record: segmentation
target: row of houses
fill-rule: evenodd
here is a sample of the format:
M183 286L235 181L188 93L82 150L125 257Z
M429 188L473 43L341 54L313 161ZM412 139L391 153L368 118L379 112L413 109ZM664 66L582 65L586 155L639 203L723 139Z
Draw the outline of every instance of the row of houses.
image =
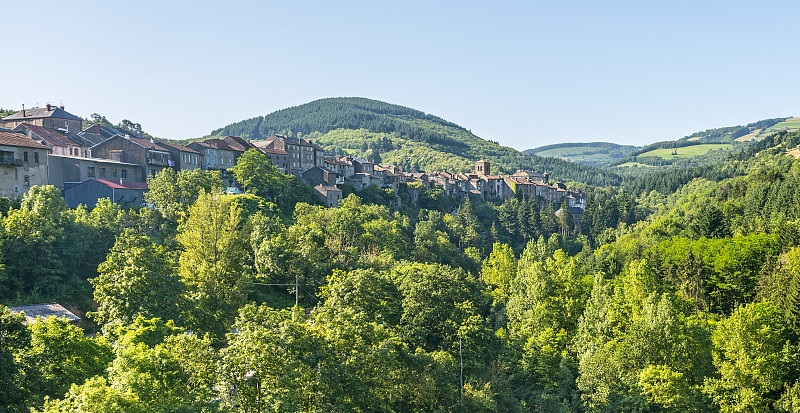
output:
M486 160L477 161L473 173L452 173L444 171L424 172L415 171L406 172L398 165L380 165L352 156L325 158L325 167L315 167L303 172L301 177L314 187L321 185L328 188L349 184L358 190L374 185L397 192L401 184L420 183L422 188L429 189L439 187L445 193L458 199L493 200L504 200L522 195L537 200L543 206L549 203L566 205L575 208L583 209L585 204L585 193L581 190L567 187L560 183L549 184L549 174L532 171L521 170L512 175L491 175L491 163Z
M294 137L275 135L261 141L250 141L233 135L182 145L146 139L131 131L97 124L81 129L82 119L65 111L63 107L47 106L40 108L24 109L0 120L0 197L20 197L30 186L50 184L62 190L69 206L75 206L81 203L91 205L99 198L108 197L117 204L142 204L148 177L166 168L181 170L220 170L226 185L237 186L229 170L243 153L252 149L262 152L281 172L295 176L312 186L326 205L335 207L342 198L341 186L348 183L358 190L374 185L398 192L401 184L418 183L410 186L408 202L416 205L420 189L442 188L443 192L458 199L503 200L521 195L538 200L542 204L562 204L582 211L586 194L579 190L566 188L562 183L549 184L549 174L532 171L519 171L512 175L492 175L490 161L482 160L476 162L474 173L404 171L400 166L379 164L352 156L326 157L323 149L312 141Z
M21 197L31 186L51 184L63 191L70 207L79 203L90 204L106 193L113 192L117 197L111 199L118 203L142 203L148 176L154 175L165 168L180 170L206 169L219 170L228 185L236 187L236 182L229 170L243 153L252 148L263 152L281 172L301 176L303 171L323 164L324 152L319 146L307 140L282 136L274 136L255 145L242 138L231 136L183 145L146 139L131 131L97 124L81 129L82 119L66 111L63 107L48 106L26 109L0 119L0 197Z

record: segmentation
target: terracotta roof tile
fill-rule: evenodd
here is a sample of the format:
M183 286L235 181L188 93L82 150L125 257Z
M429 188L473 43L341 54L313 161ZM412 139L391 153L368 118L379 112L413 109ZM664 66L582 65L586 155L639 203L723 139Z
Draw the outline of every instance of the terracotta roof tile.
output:
M164 142L158 142L159 145L171 148L178 149L176 150L192 153L199 154L199 152L182 145L175 144Z
M38 149L48 149L48 148L32 139L27 137L25 134L17 132L2 130L4 131L0 131L0 145L6 145L13 146L26 147Z
M148 190L149 188L147 183L143 182L126 182L128 181L118 182L113 181L98 179L92 179L92 181L95 181L112 188L119 189L131 189Z

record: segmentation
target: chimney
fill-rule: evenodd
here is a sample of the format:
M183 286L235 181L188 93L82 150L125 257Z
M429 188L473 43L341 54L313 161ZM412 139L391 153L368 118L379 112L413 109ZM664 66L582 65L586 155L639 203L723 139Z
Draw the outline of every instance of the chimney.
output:
M48 103L47 105L46 103L46 109L48 112L52 110L51 107L52 106Z
M22 112L24 118L26 116L25 107L23 103L22 108Z
M65 109L64 105L61 105L59 108L62 110L64 110Z

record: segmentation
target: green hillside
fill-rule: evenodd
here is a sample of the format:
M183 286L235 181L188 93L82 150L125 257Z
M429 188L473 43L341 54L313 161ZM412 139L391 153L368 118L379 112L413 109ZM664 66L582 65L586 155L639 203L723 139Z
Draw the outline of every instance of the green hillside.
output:
M519 169L531 169L550 173L556 180L575 181L597 186L618 185L622 179L617 173L586 165L573 163L558 159L525 154L514 149L481 139L465 128L435 116L406 107L363 98L328 98L285 109L264 116L241 121L213 131L212 136L234 135L253 140L261 140L273 134L283 134L311 140L331 153L346 153L385 163L397 164L409 169L463 172L472 171L475 161L484 158L492 162L494 173L512 173Z
M659 171L683 168L700 167L723 161L729 154L745 149L754 143L783 131L794 131L800 128L800 118L773 118L747 124L728 127L710 129L700 132L693 133L678 140L658 142L645 146L610 164L611 169L628 176L640 176Z
M601 167L609 165L625 157L637 149L637 146L627 145L621 145L613 143L603 142L591 142L589 143L564 143L549 145L523 151L524 153L546 157L552 157L574 162Z
M740 125L728 127L710 129L692 134L679 140L701 143L721 143L742 142L762 139L769 134L784 130L788 130L799 127L796 123L786 122L791 118L774 118L751 123L746 125Z

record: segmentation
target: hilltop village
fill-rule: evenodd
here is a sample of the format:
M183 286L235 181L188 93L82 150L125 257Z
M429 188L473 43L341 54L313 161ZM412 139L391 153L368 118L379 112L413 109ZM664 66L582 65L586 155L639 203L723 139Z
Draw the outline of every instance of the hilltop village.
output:
M141 205L148 187L147 178L166 168L181 170L218 170L231 191L237 191L238 185L229 170L244 152L254 149L264 153L280 172L294 176L313 187L318 197L329 207L336 207L342 198L342 185L349 184L357 191L373 185L398 192L402 184L409 194L406 202L416 206L421 190L439 187L444 193L457 199L498 200L524 196L535 199L543 206L549 203L570 208L570 212L578 225L585 205L585 192L557 183L550 183L548 174L523 170L510 175L492 175L490 161L482 160L476 162L474 173L404 171L401 166L375 164L370 161L350 156L330 157L314 141L278 135L259 141L248 141L234 135L181 145L147 139L129 130L96 124L83 128L83 119L58 107L49 105L26 109L0 119L0 197L21 197L33 185L52 185L61 190L68 204L73 207L79 204L94 205L98 199L107 197L118 205ZM402 206L398 196L394 206Z

